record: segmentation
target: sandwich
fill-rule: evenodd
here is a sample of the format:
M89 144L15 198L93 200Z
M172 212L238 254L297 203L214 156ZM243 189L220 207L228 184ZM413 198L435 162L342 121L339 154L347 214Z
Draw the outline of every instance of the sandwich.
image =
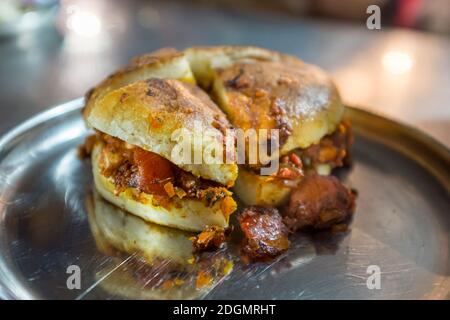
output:
M225 134L230 125L225 116L207 94L197 87L185 55L170 50L166 50L136 58L125 68L112 75L88 93L83 113L86 123L95 130L96 134L86 142L86 149L91 157L95 187L103 197L117 206L150 222L189 231L202 231L208 226L228 227L229 217L237 207L229 189L237 178L237 165L234 161L222 162L201 161L217 150L227 150ZM174 151L186 137L186 132L195 136L201 133L198 128L211 133L206 140L187 139L189 150L181 157ZM196 154L203 156L197 164L193 161ZM187 155L189 161L183 161Z
M352 143L351 126L347 121L343 120L344 110L338 91L326 72L315 66L307 64L295 57L264 49L252 47L200 47L187 49L186 54L197 82L202 88L210 94L226 115L232 126L243 130L254 129L258 135L266 134L259 129L273 130L277 132L277 153L271 154L272 160L279 163L278 169L268 174L261 171L266 165L257 159L253 164L249 161L239 165L239 175L233 190L246 205L278 206L288 203L292 188L296 187L307 174L329 175L334 168L341 167L349 163L349 149Z
M203 242L205 237L229 226L229 216L238 208L233 194L246 206L252 206L258 218L263 211L258 206L279 208L279 213L265 216L284 222L292 232L306 227L323 228L345 221L354 210L354 195L336 179L329 177L333 170L349 164L352 141L351 125L344 117L344 107L336 87L326 72L293 56L256 47L221 46L217 47L195 47L180 51L165 49L134 58L126 67L116 72L87 93L83 115L87 124L97 133L86 141L85 148L91 157L95 188L102 197L118 207L151 223L192 232L206 231L195 244L200 248L210 248L210 242ZM206 139L187 139L190 152L184 153L190 161L180 161L180 153L174 152L190 133L203 136L205 132L209 133ZM256 142L257 155L251 154L251 142ZM204 161L219 156L225 161ZM244 145L244 153L240 152L241 141ZM195 161L196 154L200 154L200 161ZM339 211L334 216L325 213Z

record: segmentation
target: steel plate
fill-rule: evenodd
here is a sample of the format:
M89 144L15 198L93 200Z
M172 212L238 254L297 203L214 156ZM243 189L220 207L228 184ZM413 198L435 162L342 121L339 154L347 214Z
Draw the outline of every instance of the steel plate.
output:
M338 172L346 184L358 190L357 210L349 232L344 234L297 234L287 255L270 264L243 265L235 258L234 268L230 275L217 281L208 290L180 297L215 299L422 299L450 299L450 260L449 255L450 205L450 153L446 148L416 130L358 109L348 108L348 115L353 120L356 136L354 151L355 164L351 169ZM172 297L148 292L134 283L122 281L120 286L111 285L121 268L131 261L130 257L112 257L98 251L88 218L87 199L92 192L90 164L77 158L77 148L89 132L84 125L79 112L83 101L79 99L52 109L29 120L2 138L0 145L0 292L1 298L42 299L90 299L151 298ZM67 267L75 264L81 269L81 289L67 288ZM373 288L374 278L368 279L371 270L379 270L380 288Z

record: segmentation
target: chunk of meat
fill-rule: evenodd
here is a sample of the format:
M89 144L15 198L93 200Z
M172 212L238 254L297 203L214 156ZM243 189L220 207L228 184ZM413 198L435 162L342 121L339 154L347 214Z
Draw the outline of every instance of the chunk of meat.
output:
M344 221L354 212L355 202L355 195L347 188L334 176L324 176L314 175L305 178L297 188L292 191L290 201L283 213L283 220L289 229L294 232L300 229L308 228L321 229L327 228Z
M196 236L191 238L192 242L193 242L194 252L200 252L218 249L225 241L231 230L232 229L225 229L221 227L215 226L209 226L204 230Z
M202 182L200 178L196 177L191 173L180 170L176 172L176 184L186 191L187 195L190 196L194 197L201 188L202 190Z
M244 235L242 250L245 255L251 259L256 260L268 260L273 258L286 251L290 244L288 237L288 230L284 224L281 216L276 208L256 207L248 207L238 217L239 224Z
M201 191L209 188L220 187L222 186L219 183L194 176L192 173L181 170L176 170L175 175L175 179L176 185L180 187L185 190L188 196L196 196Z

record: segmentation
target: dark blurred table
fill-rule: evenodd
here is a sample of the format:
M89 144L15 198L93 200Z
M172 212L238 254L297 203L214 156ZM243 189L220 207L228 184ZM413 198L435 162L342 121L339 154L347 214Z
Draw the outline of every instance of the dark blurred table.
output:
M262 46L296 55L308 62L318 65L332 73L346 102L359 105L421 128L450 147L450 74L450 43L449 38L410 31L384 28L380 31L368 31L364 23L360 25L309 20L277 15L243 13L238 10L221 10L210 7L187 6L181 3L141 1L87 1L82 5L85 20L72 22L72 30L68 30L63 37L54 27L46 27L14 38L0 39L0 99L1 103L0 134L32 115L52 106L83 95L86 90L134 55L165 46L181 48L194 45L242 44ZM59 24L64 26L68 22L59 18Z

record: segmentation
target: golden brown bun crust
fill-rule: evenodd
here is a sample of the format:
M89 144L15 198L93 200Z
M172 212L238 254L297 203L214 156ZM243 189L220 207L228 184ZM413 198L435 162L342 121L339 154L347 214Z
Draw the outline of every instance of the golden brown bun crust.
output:
M342 116L344 108L334 84L324 71L314 66L305 63L295 57L268 50L252 47L228 47L192 48L186 50L194 75L198 83L211 92L234 126L238 128L246 129L250 128L257 129L280 129L281 154L284 154L296 148L305 148L321 139L325 135L334 131Z
M203 155L207 154L207 149L213 145L220 146L224 149L224 130L229 126L227 120L221 111L202 90L192 84L170 79L151 79L144 81L139 81L106 94L103 98L96 102L87 119L88 124L103 132L146 150L159 154L183 169L201 177L231 186L237 177L237 164L190 164L180 163L173 156L172 151L177 144L177 140L171 135L179 129L185 129L191 132L198 132L198 125L214 133L214 140L203 139L201 146L194 145L193 139L191 145L191 151L200 146Z
M334 84L325 72L292 56L269 50L248 46L220 46L216 47L193 47L178 53L175 49L164 49L134 58L128 66L110 76L87 95L84 115L89 124L100 130L146 149L160 154L170 160L169 154L171 145L167 141L172 129L191 126L192 118L182 110L189 110L199 102L202 108L193 108L193 114L204 123L211 125L209 111L220 112L204 94L194 87L184 88L181 95L169 86L161 87L154 99L147 98L146 91L153 93L142 84L125 89L127 85L151 78L170 78L192 83L198 83L214 97L234 127L245 129L280 129L281 155L297 148L305 148L318 141L324 136L334 131L342 116L344 108ZM200 164L182 167L198 176L217 181L227 185L232 184L237 175L237 166L207 166L206 170L200 169ZM156 125L162 118L162 128L154 128L144 120L148 115ZM88 116L98 104L103 111L95 112L103 120ZM112 116L107 113L113 110L126 113ZM164 101L167 110L161 110L158 101ZM106 124L106 119L113 120L116 127ZM208 109L206 118L200 114ZM194 96L194 102L186 101ZM133 125L141 127L134 131ZM124 110L131 106L133 111ZM221 170L225 173L217 175Z
M196 79L196 81L204 87L210 87L215 75L214 69L228 67L237 62L254 63L262 61L282 62L292 65L298 64L298 68L305 64L296 57L267 49L251 46L217 46L213 47L200 46L196 47L187 48L184 52Z
M83 115L86 119L96 102L109 92L132 83L136 81L143 80L153 77L162 78L169 78L178 79L189 82L195 83L193 76L188 63L183 53L179 52L172 48L165 48L133 58L128 65L112 74L95 87L89 90L85 96L85 107L83 111Z

